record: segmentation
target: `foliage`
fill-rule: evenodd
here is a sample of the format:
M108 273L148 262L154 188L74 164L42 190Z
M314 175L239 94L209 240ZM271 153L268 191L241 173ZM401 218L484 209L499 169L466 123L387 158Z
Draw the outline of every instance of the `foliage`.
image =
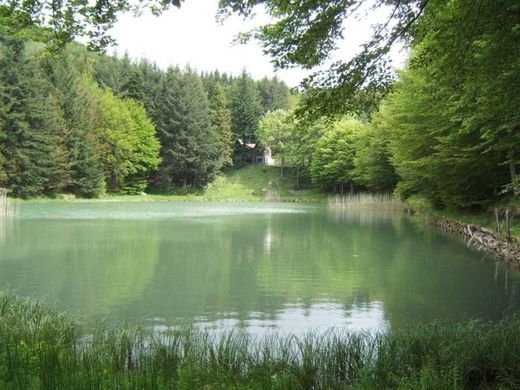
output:
M291 121L290 114L286 111L280 109L275 111L269 112L263 117L259 124L258 139L266 146L271 148L274 156L277 156L282 167L288 162L290 148L292 143L296 142L294 135L293 127Z
M159 177L160 182L164 187L177 183L181 183L184 190L189 186L198 187L204 186L212 179L223 164L220 152L216 129L211 126L210 110L207 96L204 91L202 81L190 68L183 72L178 69L170 69L167 73L164 88L164 100L161 109L161 116L158 126L162 149L163 162L160 168Z
M265 104L287 106L289 98L287 85L274 78L255 82L246 72L239 78L217 72L201 75L192 71L166 72L146 60L134 62L126 55L120 58L91 53L82 45L72 43L51 57L45 51L46 45L14 34L7 28L0 26L0 172L0 184L17 196L29 197L67 193L89 198L100 196L106 192L142 193L149 184L183 186L183 178L186 173L186 185L197 189L211 181L223 167L232 164L234 138L232 129L241 134L248 133L254 139L263 107L260 98L260 90L266 91ZM243 106L245 115L232 117L231 97L252 104ZM170 171L157 169L161 158ZM177 157L174 161L168 151L174 151ZM186 156L191 162L181 161Z
M232 165L233 159L232 161L234 139L232 129L232 118L227 99L225 95L224 89L220 83L216 82L209 89L208 95L209 103L211 125L218 143L217 147L220 154L220 161L218 164L219 167Z
M235 142L234 155L236 161L253 161L255 153L260 150L259 148L253 149L244 148L243 144L257 144L257 133L259 124L263 111L261 104L260 95L255 83L250 78L244 70L240 76L234 82L231 88L231 103L230 107L232 115L232 120L233 134Z
M138 192L143 191L147 184L144 176L148 171L157 167L159 163L159 144L155 136L155 129L142 106L130 99L124 100L117 98L108 90L103 90L92 83L91 88L97 104L96 120L93 129L97 138L97 152L104 169L108 189L112 191L119 191Z
M155 14L159 14L173 5L179 7L183 0L148 0L144 2L134 2L127 0L90 2L86 1L64 0L42 0L18 1L4 1L0 3L0 24L5 25L15 34L25 38L29 37L34 40L42 40L52 44L52 49L61 48L66 44L72 42L75 38L86 37L91 48L101 49L114 42L107 31L116 23L118 14L129 11L139 12L148 8Z
M361 121L348 117L338 122L320 138L316 145L316 149L312 157L310 172L313 182L325 188L331 188L337 185L353 184L355 179L354 172L354 164L356 141L359 134L363 130L365 126Z
M355 168L353 173L354 179L357 183L373 191L380 192L391 192L395 187L399 179L391 162L391 155L388 147L389 139L392 129L388 127L388 123L383 118L381 113L383 109L382 107L378 114L373 117L370 124L362 128L356 139L356 155L354 159Z
M287 110L289 106L290 91L286 84L276 78L270 79L265 77L257 83L264 114L270 112L277 110Z
M71 46L60 60L48 60L46 65L49 80L53 83L57 104L60 108L66 130L61 136L61 141L65 146L70 168L70 179L63 191L70 192L76 195L89 198L99 196L105 192L105 184L103 167L98 158L96 151L96 138L93 132L96 104L89 79L84 76L90 68L87 54L81 47Z
M254 142L256 139L256 135L260 118L263 110L261 105L259 92L254 83L248 76L244 69L240 76L236 80L232 92L231 109L233 120L233 128L234 136L248 142Z
M410 69L402 74L400 83L383 107L391 131L390 136L391 159L402 180L398 188L405 196L417 192L427 195L438 205L485 206L496 201L501 189L514 180L516 168L515 150L519 144L517 110L520 105L513 87L520 73L518 66L518 35L509 14L517 12L517 5L482 3L479 8L464 0L459 0L428 16L422 30L422 41L416 48L410 62ZM478 20L486 20L485 24L479 24Z
M390 7L388 19L374 27L372 37L362 45L362 50L350 60L334 62L327 71L316 72L302 83L305 93L299 113L315 119L324 114L350 113L374 109L377 102L390 86L394 77L389 61L388 53L397 41L413 39L418 23L425 10L433 1L416 0L404 2L403 1L376 1L371 10ZM274 21L242 35L242 41L253 37L259 40L265 52L272 56L275 67L284 68L296 65L309 69L322 65L336 47L337 41L350 33L348 24L364 4L362 0L308 0L296 2L288 2L281 0L257 0L247 1L221 0L219 13L223 19L233 13L250 16L254 13L256 6L263 5Z
M2 54L0 61L0 84L2 88L1 99L0 122L2 126L0 152L3 156L7 185L15 195L25 197L32 196L38 193L52 193L61 189L67 184L67 163L62 161L63 152L62 147L57 138L57 134L63 132L59 110L53 98L50 85L43 75L41 64L33 58L28 46L24 41L9 36L0 30L0 39Z
M329 132L318 141L312 134L312 122L303 126L299 117L294 130L299 133L296 149L311 151L314 181L330 188L341 181L347 181L375 191L390 191L394 189L404 198L420 193L438 207L485 208L510 196L518 197L518 150L520 143L518 127L518 113L520 102L516 91L520 73L518 64L520 43L517 23L518 5L507 2L481 2L477 7L472 1L458 0L445 5L437 2L429 2L415 26L411 57L406 69L399 73L399 80L380 104L377 112L369 116L363 114L358 117L371 122L355 136L353 151L339 156L340 144L346 147L349 142L339 143L341 136ZM331 87L322 91L347 106L353 102ZM315 112L330 114L329 100L325 99L313 105ZM332 128L336 117L328 124L321 119L313 123L325 123L325 128ZM287 12L292 12L300 6L287 5ZM302 108L296 108L297 115Z

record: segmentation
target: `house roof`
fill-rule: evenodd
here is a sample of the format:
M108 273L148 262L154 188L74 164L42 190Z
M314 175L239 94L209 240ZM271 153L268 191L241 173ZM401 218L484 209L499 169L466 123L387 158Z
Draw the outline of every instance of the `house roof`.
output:
M238 141L240 145L245 145L246 147L251 149L255 149L257 144L255 143L247 143L242 140L243 139L237 138L237 142Z

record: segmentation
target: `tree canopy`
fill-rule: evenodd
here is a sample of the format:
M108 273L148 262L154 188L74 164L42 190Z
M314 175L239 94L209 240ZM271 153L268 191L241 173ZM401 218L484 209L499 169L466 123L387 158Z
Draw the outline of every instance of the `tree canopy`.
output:
M115 23L119 14L123 12L133 12L138 13L146 9L150 10L155 14L159 14L172 6L180 7L182 0L147 0L141 1L121 0L113 1L97 0L93 1L83 0L1 0L0 5L0 24L10 27L11 32L37 40L43 40L53 44L54 48L61 47L79 37L84 37L88 39L89 48L100 49L104 48L113 41L109 34L109 30Z
M488 1L452 0L375 1L369 11L384 8L389 12L357 55L303 81L303 92L296 107L291 107L288 86L275 78L255 81L245 71L238 77L217 72L198 74L191 70L171 69L165 72L146 60L135 62L126 56L118 58L89 53L79 45L64 46L63 56L39 56L51 43L65 42L77 36L88 35L93 46L107 42L106 27L133 4L124 0L117 2L52 1L0 2L0 184L23 197L67 191L84 196L95 196L106 190L139 192L148 184L202 188L227 164L232 163L232 145L238 138L251 144L260 142L272 148L276 159L327 190L347 184L362 190L395 191L403 197L419 194L429 197L437 206L484 207L519 195L520 113L520 4L506 0ZM313 69L324 64L340 38L349 38L349 20L368 3L361 0L305 0L297 2L278 0L220 0L220 17L235 13L250 17L257 7L265 7L273 21L241 36L259 40L278 68L297 66ZM405 69L395 73L388 59L390 49L399 41L406 43L411 53ZM158 12L181 1L149 1L136 4ZM38 35L46 44L28 38Z
M392 69L389 54L391 48L399 41L412 42L416 36L419 23L429 3L437 3L431 0L415 0L403 2L399 0L381 1L375 1L369 12L379 8L388 9L388 18L374 27L372 35L353 58L333 63L328 70L316 72L302 82L302 88L305 92L303 103L299 111L300 115L305 114L315 117L325 114L334 114L347 112L357 112L375 108L381 96L386 93L395 79L395 75ZM336 47L337 40L349 38L349 22L367 2L362 0L306 0L295 2L289 2L282 0L220 0L219 16L224 19L234 12L249 18L258 6L263 6L274 21L242 34L242 40L253 38L257 39L263 47L264 52L272 57L276 68L285 68L296 66L312 69L325 62Z

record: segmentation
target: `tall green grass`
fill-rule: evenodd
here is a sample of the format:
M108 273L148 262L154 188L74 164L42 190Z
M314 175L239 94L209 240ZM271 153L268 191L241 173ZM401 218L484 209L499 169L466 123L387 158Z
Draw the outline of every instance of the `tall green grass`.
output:
M354 388L373 389L396 388L423 389L480 388L514 388L520 386L520 317L513 317L496 324L475 322L468 322L457 325L436 324L413 327L405 330L376 334L348 334L337 330L319 334L310 334L303 338L270 335L258 340L238 330L218 336L200 330L190 329L152 335L136 328L98 326L86 333L75 319L33 300L16 298L12 293L1 293L0 298L0 388L5 389L233 389L331 389Z

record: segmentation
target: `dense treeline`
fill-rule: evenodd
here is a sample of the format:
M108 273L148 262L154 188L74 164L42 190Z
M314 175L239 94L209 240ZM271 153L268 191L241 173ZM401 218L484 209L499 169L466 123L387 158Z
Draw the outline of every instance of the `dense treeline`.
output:
M200 74L189 68L170 68L164 71L148 61L133 62L126 56L121 59L89 52L82 46L73 43L57 54L50 55L45 45L16 36L0 26L0 187L6 187L15 196L26 197L70 193L84 197L95 197L107 192L140 193L150 186L165 189L183 188L187 190L204 187L224 166L232 164L233 148L237 137L256 143L256 133L261 116L270 110L288 108L290 96L288 86L275 78L255 81L244 71L238 78L216 72Z
M377 89L370 79L350 74L362 88L341 95L336 89L309 89L304 92L301 106L289 112L290 95L286 85L277 80L254 81L245 72L238 77L216 73L198 74L190 69L171 68L165 71L146 61L134 63L126 57L122 59L88 53L82 46L70 45L59 57L46 55L43 45L13 37L4 28L0 33L2 54L0 63L0 186L6 186L15 195L28 196L69 192L82 196L95 196L105 191L140 192L149 185L159 188L201 188L244 150L234 149L234 141L238 138L247 143L261 142L271 148L281 166L295 167L299 177L306 176L323 189L343 192L355 190L394 191L404 197L416 194L426 195L435 205L485 206L520 193L520 179L517 173L520 150L520 35L518 27L519 5L503 0L497 2L457 0L449 3L430 1L420 7L412 21L406 19L407 12L398 1L396 6L405 30L392 30L396 37L406 37L411 47L411 55L407 65L384 98L389 88ZM311 35L302 35L294 44L303 54L289 61L299 63L306 58L313 63L312 46L304 46L314 39L320 43L331 24L324 20ZM326 94L338 103L336 108L328 99L321 99L311 111L337 115L342 106L351 116L315 119L315 115L300 116L314 98ZM290 12L290 18L302 18L297 4L278 10L278 2L269 2L275 11ZM286 45L288 32L278 29L273 36L277 45ZM357 93L356 111L345 96ZM319 1L308 6L316 11L330 2ZM344 2L334 2L334 9L343 15Z
M426 196L437 206L453 205L463 207L486 206L520 192L520 182L517 173L520 149L520 34L518 19L520 5L509 1L480 2L478 8L472 1L459 0L444 4L430 3L417 27L408 65L392 88L392 92L383 99L376 112L359 116L300 123L288 112L284 126L270 125L270 131L261 133L266 141L287 139L275 151L292 165L306 171L314 183L326 189L340 191L353 188L387 191L396 190L403 198L417 193ZM281 113L273 114L262 122L267 123ZM286 131L289 124L293 130Z

